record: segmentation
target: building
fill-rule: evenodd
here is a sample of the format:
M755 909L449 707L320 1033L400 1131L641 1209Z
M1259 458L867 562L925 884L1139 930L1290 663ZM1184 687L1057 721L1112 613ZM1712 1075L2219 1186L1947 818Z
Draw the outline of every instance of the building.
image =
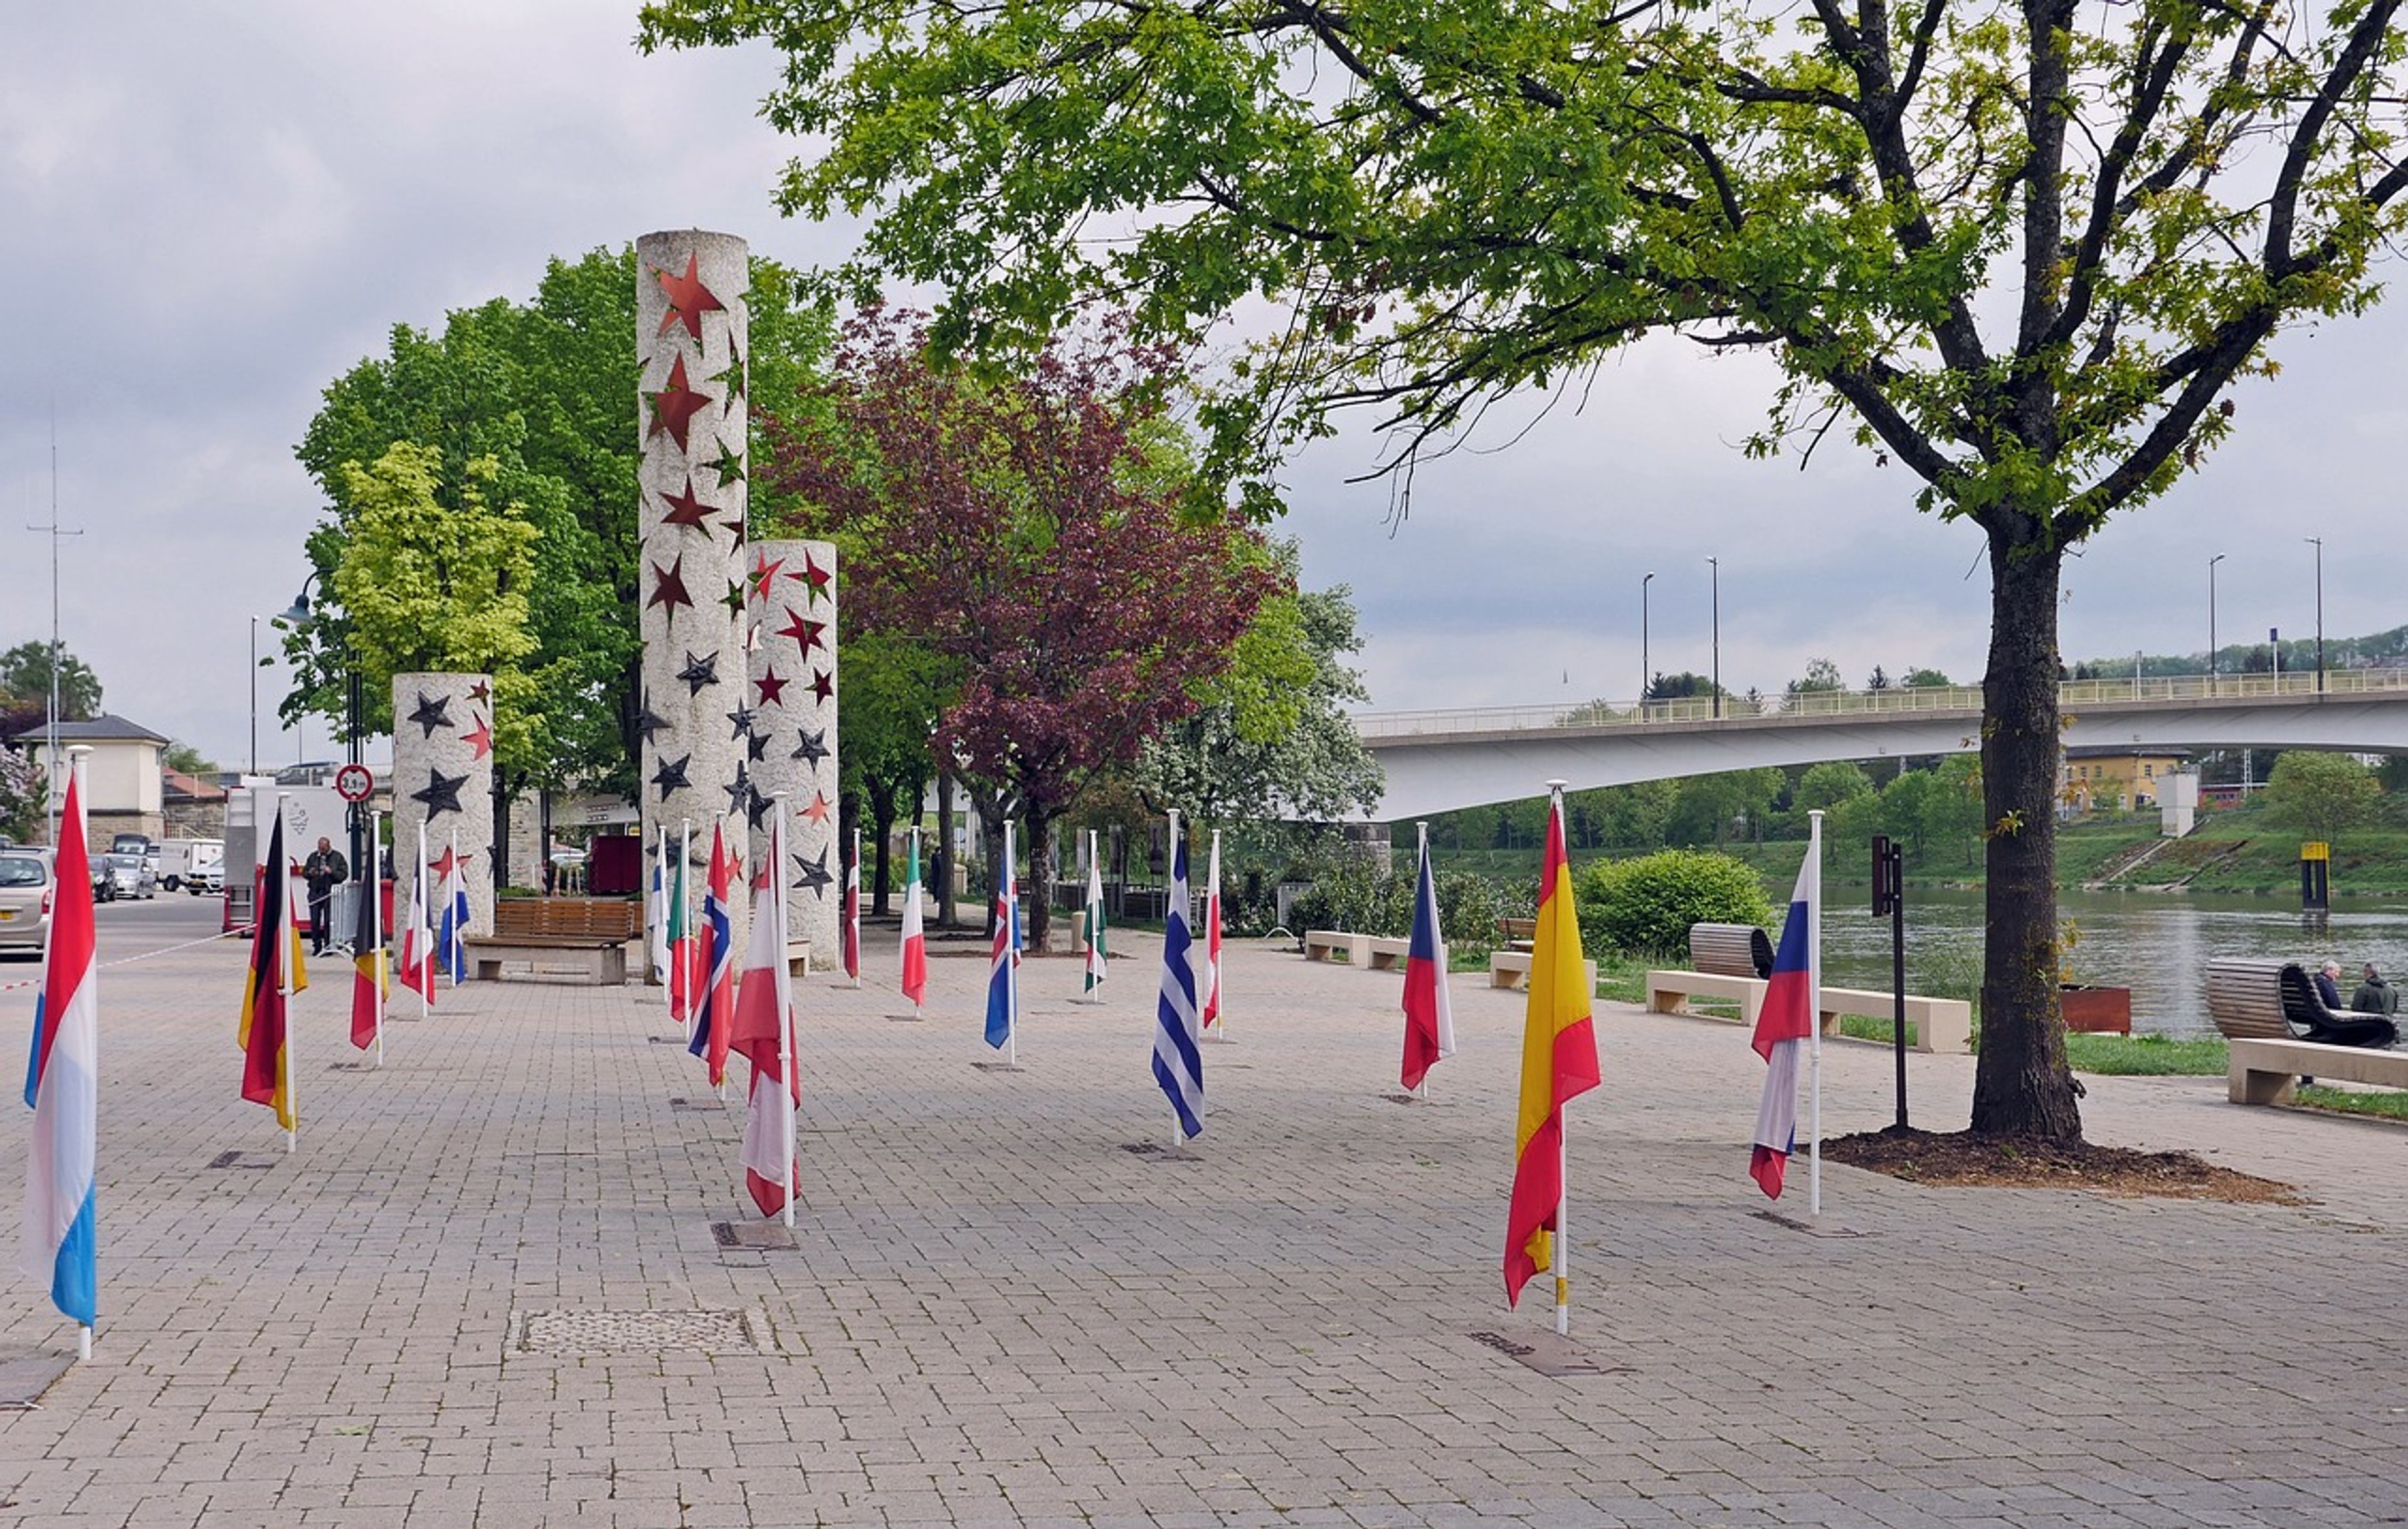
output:
M2067 750L2060 764L2059 802L2066 813L2143 810L2159 806L2159 779L2186 768L2191 756L2187 750L2124 749L2091 747Z
M92 750L86 766L87 813L93 839L104 848L116 833L141 833L155 838L166 836L163 780L165 752L172 740L113 713L95 718L57 723L56 736L62 751L87 745ZM65 774L49 755L50 725L45 722L16 736L10 746L31 756L63 795ZM45 811L46 822L57 808L54 801Z

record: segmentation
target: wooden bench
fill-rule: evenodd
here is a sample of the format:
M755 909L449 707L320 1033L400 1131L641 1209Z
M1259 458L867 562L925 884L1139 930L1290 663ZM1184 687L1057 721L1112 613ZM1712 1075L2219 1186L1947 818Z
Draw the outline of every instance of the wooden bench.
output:
M1493 951L1490 957L1490 980L1492 988L1513 990L1525 986L1532 966L1534 953L1527 950L1504 950ZM1597 984L1597 964L1584 959L1583 964L1589 993L1594 995Z
M1308 961L1326 961L1341 956L1355 966L1369 965L1370 936L1343 931L1308 930L1303 936L1303 954Z
M597 898L510 898L495 902L495 932L490 936L470 936L465 940L478 980L498 980L505 962L525 963L542 970L573 969L596 985L618 985L626 982L625 945L641 935L642 907L634 900Z
M1527 951L1534 947L1537 919L1499 918L1496 925L1501 947L1509 951Z
M2265 1106L2289 1102L2298 1078L2309 1077L2408 1089L2408 1052L2384 1049L2259 1037L2231 1038L2229 1047L2229 1098L2235 1104Z
M2265 960L2218 959L2207 964L2207 988L2211 1020L2227 1040L2265 1039L2351 1047L2385 1048L2397 1044L2397 1024L2386 1016L2334 1011L2325 1007L2305 967L2301 964Z

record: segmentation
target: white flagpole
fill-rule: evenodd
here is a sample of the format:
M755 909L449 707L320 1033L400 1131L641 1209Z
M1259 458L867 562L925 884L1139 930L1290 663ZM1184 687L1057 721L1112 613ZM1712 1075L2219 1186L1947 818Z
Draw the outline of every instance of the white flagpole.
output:
M368 831L363 892L370 900L370 917L373 934L370 955L375 1019L375 1066L380 1070L384 1056L384 1034L387 1004L385 982L387 969L385 950L386 935L383 925L380 896L381 879L378 873L380 815L372 808L368 811Z
M283 863L269 867L270 874L284 879L280 898L280 921L275 935L280 996L284 999L285 1039L280 1063L287 1112L296 1122L285 1130L287 1154L294 1152L297 1143L297 1099L294 1087L293 1050L294 1026L291 1010L294 951L297 945L289 874ZM275 837L280 853L289 859L283 829L288 792L277 793L278 833Z
M795 1223L794 1205L798 1187L796 1159L798 1154L797 1123L795 1094L798 1082L798 1064L784 939L788 916L788 873L784 850L789 830L791 807L786 792L775 793L777 806L772 847L775 868L772 875L780 938L772 957L780 963L773 983L781 997L781 1067L780 1088L784 1114L785 1193L781 1214L782 1224L791 1229Z
M1013 822L1008 819L1003 825L1003 845L1002 885L1004 889L1003 965L1007 1018L1006 1065L1016 1065L1016 1045L1019 1016L1017 981L1019 909Z
M1215 929L1226 921L1226 913L1221 905L1220 857L1222 830L1216 827L1212 832L1208 882L1207 956L1213 996L1217 999L1221 997L1222 968L1218 950L1211 944ZM1230 1039L1225 1002L1216 1013L1212 1033L1216 1041L1226 1042Z
M691 898L684 889L690 884L692 822L689 817L681 819L681 848L677 877L671 890L679 898L679 924L686 931L689 941L696 937ZM695 974L689 963L684 967L686 981L686 1011L680 1021L681 1032L690 1042L697 1010L697 994L694 991ZM686 959L681 952L672 950L670 956L672 972ZM724 1101L724 1085L720 1095Z
M422 1022L430 1017L433 979L431 941L433 933L431 923L422 927L416 924L421 912L432 908L432 898L426 884L429 872L424 826L423 822L416 874L414 880L411 917L414 933L421 942L419 953L422 964L417 987L422 1003Z
M1813 1000L1810 1014L1810 1131L1812 1153L1810 1161L1810 1215L1819 1217L1821 1206L1820 1054L1821 1026L1821 840L1823 809L1810 810L1809 859L1814 869L1812 898L1808 910L1808 988Z
M459 984L458 973L464 962L455 958L454 952L465 936L465 930L453 923L452 939L447 941L443 958L451 985L454 990ZM465 878L460 869L456 826L450 834L449 851L452 868L447 883L456 880L465 888ZM447 889L446 917L450 918L451 907Z
M848 910L849 935L853 950L854 961L852 987L858 991L863 985L861 969L865 964L860 934L859 912L861 894L860 883L862 865L861 831L857 823L853 831L853 862Z
M1569 1180L1568 1118L1561 1100L1555 1101L1558 1124L1558 1177L1559 1192L1552 1246L1555 1300L1555 1331L1561 1336L1569 1334L1570 1305L1568 1214L1569 1210ZM1568 781L1554 779L1548 782L1550 790L1551 837L1563 812L1563 793ZM1553 886L1542 891L1542 899L1556 890Z

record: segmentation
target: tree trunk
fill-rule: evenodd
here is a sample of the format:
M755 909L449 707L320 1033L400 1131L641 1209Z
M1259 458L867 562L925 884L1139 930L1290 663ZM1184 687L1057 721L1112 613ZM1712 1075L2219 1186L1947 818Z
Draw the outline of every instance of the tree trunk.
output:
M1974 1133L2071 1142L2082 1139L2076 1089L2067 1064L2057 987L2059 956L2055 871L2056 793L2061 755L2057 627L2062 550L2017 539L2013 530L1991 530L1993 586L1991 646L1984 685L1985 711L1981 753L1986 837L1985 934L1981 1037L1971 1116Z
M872 913L883 918L889 911L889 836L896 813L896 784L865 771L862 776L863 793L872 823L877 853Z
M937 779L936 846L932 860L932 867L938 888L938 924L949 925L954 922L955 910L951 845L954 783L951 770L939 768Z
M1050 931L1052 879L1050 871L1055 819L1031 808L1025 814L1029 872L1023 896L1025 909L1024 921L1028 950L1039 952L1047 949Z
M499 771L495 773L492 805L493 845L490 854L493 884L496 892L510 885L509 825L510 822L509 801L511 793L507 778Z

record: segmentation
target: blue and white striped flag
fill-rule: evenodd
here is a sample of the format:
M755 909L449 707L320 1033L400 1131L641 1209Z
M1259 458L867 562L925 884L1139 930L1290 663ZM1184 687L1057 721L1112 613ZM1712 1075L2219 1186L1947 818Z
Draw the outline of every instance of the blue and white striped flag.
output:
M1182 1135L1192 1139L1203 1131L1204 1084L1199 1045L1198 985L1189 925L1188 852L1177 813L1170 816L1171 878L1167 907L1163 973L1153 1056L1153 1073L1175 1111Z

